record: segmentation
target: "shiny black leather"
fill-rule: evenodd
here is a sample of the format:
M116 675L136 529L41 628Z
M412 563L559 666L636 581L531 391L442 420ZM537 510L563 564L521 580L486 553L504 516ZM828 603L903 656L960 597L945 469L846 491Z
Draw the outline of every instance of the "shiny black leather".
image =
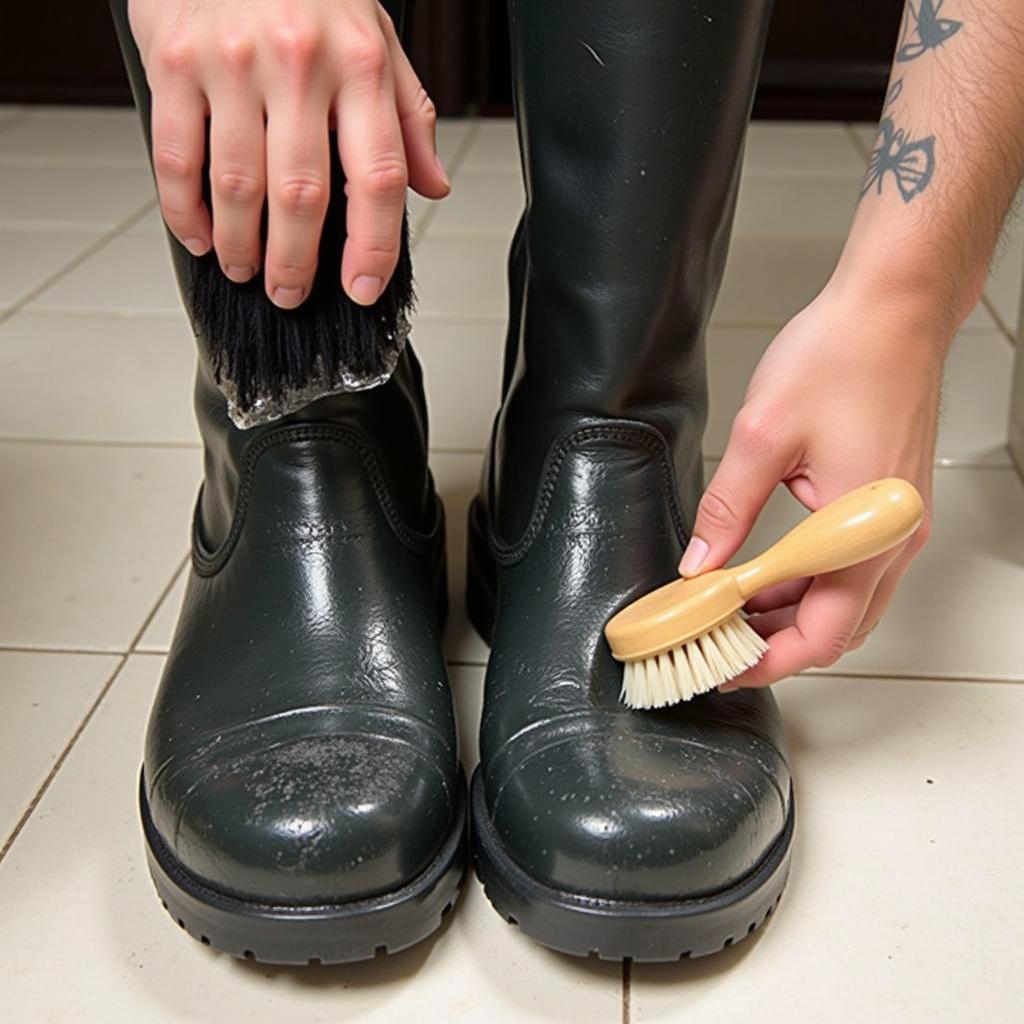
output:
M511 308L502 406L495 423L479 492L470 514L469 600L472 619L492 642L482 723L480 776L488 827L518 868L550 890L616 900L675 901L724 889L750 874L782 834L791 811L784 735L775 701L767 689L710 695L658 712L631 712L618 701L621 673L602 636L603 625L617 608L675 575L702 486L700 441L707 412L703 336L722 272L735 200L744 135L769 13L768 2L644 0L624 5L561 0L511 0L516 105L528 201L508 259Z
M162 844L202 895L203 887L262 905L340 904L397 891L426 870L455 829L465 784L459 775L453 709L439 633L446 610L444 514L427 465L427 425L421 371L409 347L389 382L369 391L323 398L279 422L243 432L233 426L201 345L194 400L205 451L204 480L193 523L192 562L185 599L146 733L143 803ZM148 140L150 97L122 0L112 0L112 11ZM184 281L189 253L170 238L179 283ZM320 956L318 948L283 947L267 956Z

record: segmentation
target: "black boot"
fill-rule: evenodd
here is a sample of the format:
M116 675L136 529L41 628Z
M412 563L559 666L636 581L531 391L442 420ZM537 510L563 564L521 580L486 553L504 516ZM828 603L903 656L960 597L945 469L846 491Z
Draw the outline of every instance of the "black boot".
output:
M271 962L350 961L409 946L433 931L457 895L465 858L465 785L458 766L453 710L439 632L446 609L444 515L427 466L426 412L419 364L407 346L387 383L368 391L324 397L271 424L240 431L229 419L227 402L215 379L215 340L200 334L196 408L205 447L205 477L193 520L192 568L182 611L146 735L140 802L151 872L169 913L192 935L226 952ZM125 58L148 136L149 95L121 0L112 4ZM184 290L195 277L193 258L172 238L173 257ZM329 220L344 212L333 202Z
M744 937L767 917L781 894L788 868L794 810L782 728L774 699L767 689L708 695L669 710L636 712L618 702L622 668L612 659L601 629L623 604L674 577L702 487L700 444L706 410L703 334L719 284L734 207L744 135L768 20L768 1L642 0L628 4L574 0L511 0L516 107L528 200L509 255L512 308L502 406L495 424L479 496L471 507L468 595L471 618L491 645L481 734L481 761L471 799L476 868L497 911L542 943L570 953L665 961L712 952Z

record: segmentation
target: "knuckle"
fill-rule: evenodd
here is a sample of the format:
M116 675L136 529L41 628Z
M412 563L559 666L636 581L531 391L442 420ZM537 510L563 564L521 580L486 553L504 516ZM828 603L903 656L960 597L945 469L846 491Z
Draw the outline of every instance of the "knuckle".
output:
M768 451L778 442L780 418L773 410L744 407L735 418L732 431L736 439L745 450Z
M191 180L199 171L198 163L184 154L173 144L165 141L157 143L154 148L153 156L154 170L158 177L177 182Z
M367 32L352 34L346 38L344 46L344 60L350 71L361 78L378 79L383 77L388 64L388 52L382 36Z
M179 32L166 38L157 46L156 59L159 68L168 75L177 77L190 74L195 70L197 56L195 42L187 33Z
M377 163L367 171L364 177L364 187L366 192L375 198L384 200L404 198L408 184L408 173L405 164L397 159Z
M327 201L327 190L324 183L319 177L311 175L298 175L282 179L277 185L276 200L281 209L291 216L302 217L320 213L325 208Z
M286 257L273 261L274 277L292 282L305 280L311 278L315 270L315 260L292 257Z
M722 531L730 530L738 523L739 518L734 510L730 500L712 481L702 498L700 504L700 515L704 525Z
M271 39L274 50L281 61L289 65L305 67L313 63L318 54L320 46L320 37L316 30L311 26L295 20L287 20L276 25L271 33Z
M814 667L825 668L834 665L850 647L851 638L846 634L839 634L827 640L817 648L813 661Z
M228 170L217 173L214 177L213 191L216 198L233 204L250 205L260 200L263 192L263 184L258 178L240 171Z
M230 33L217 41L217 51L220 59L226 68L236 73L241 73L250 70L255 60L256 48L253 39L240 33Z
M415 116L426 124L433 126L437 120L437 111L436 106L424 87L420 84L414 103Z

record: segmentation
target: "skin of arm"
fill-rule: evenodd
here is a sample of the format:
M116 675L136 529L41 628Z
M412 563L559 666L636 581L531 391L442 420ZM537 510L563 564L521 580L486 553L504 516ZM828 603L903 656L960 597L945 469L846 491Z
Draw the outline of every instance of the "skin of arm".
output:
M751 624L769 641L769 650L759 664L722 689L764 685L811 667L825 667L861 644L877 624L900 579L930 533L933 465L943 365L955 332L980 298L998 236L1024 173L1024 4L1017 0L907 0L897 44L888 92L858 206L837 267L822 292L775 336L752 377L721 462L703 496L680 572L691 575L724 565L741 546L773 489L781 482L812 511L871 478L903 476L920 489L929 513L920 530L899 549L849 569L772 588L750 602Z

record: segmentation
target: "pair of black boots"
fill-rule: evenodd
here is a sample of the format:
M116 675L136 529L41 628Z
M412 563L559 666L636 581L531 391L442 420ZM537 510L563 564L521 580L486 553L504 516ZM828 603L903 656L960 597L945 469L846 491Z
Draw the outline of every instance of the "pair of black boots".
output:
M658 961L711 952L747 935L771 912L785 883L793 822L791 789L778 710L768 689L711 695L659 712L632 712L618 702L621 673L602 637L603 624L623 604L674 575L702 485L700 442L706 407L702 338L721 275L768 6L765 2L513 0L511 9L517 118L528 200L509 257L510 316L501 404L470 513L467 594L471 621L491 644L481 734L481 760L468 791L461 771L441 634L447 599L443 511L427 463L426 413L419 364L407 345L388 383L367 391L320 398L276 422L240 431L215 380L216 339L201 336L196 405L206 452L205 480L196 506L189 587L147 733L140 796L150 868L169 913L190 933L219 949L273 963L346 962L405 948L432 932L457 899L470 837L475 867L496 910L543 944L574 954ZM114 14L144 122L150 99L120 1ZM172 241L175 262L188 300L193 258Z

